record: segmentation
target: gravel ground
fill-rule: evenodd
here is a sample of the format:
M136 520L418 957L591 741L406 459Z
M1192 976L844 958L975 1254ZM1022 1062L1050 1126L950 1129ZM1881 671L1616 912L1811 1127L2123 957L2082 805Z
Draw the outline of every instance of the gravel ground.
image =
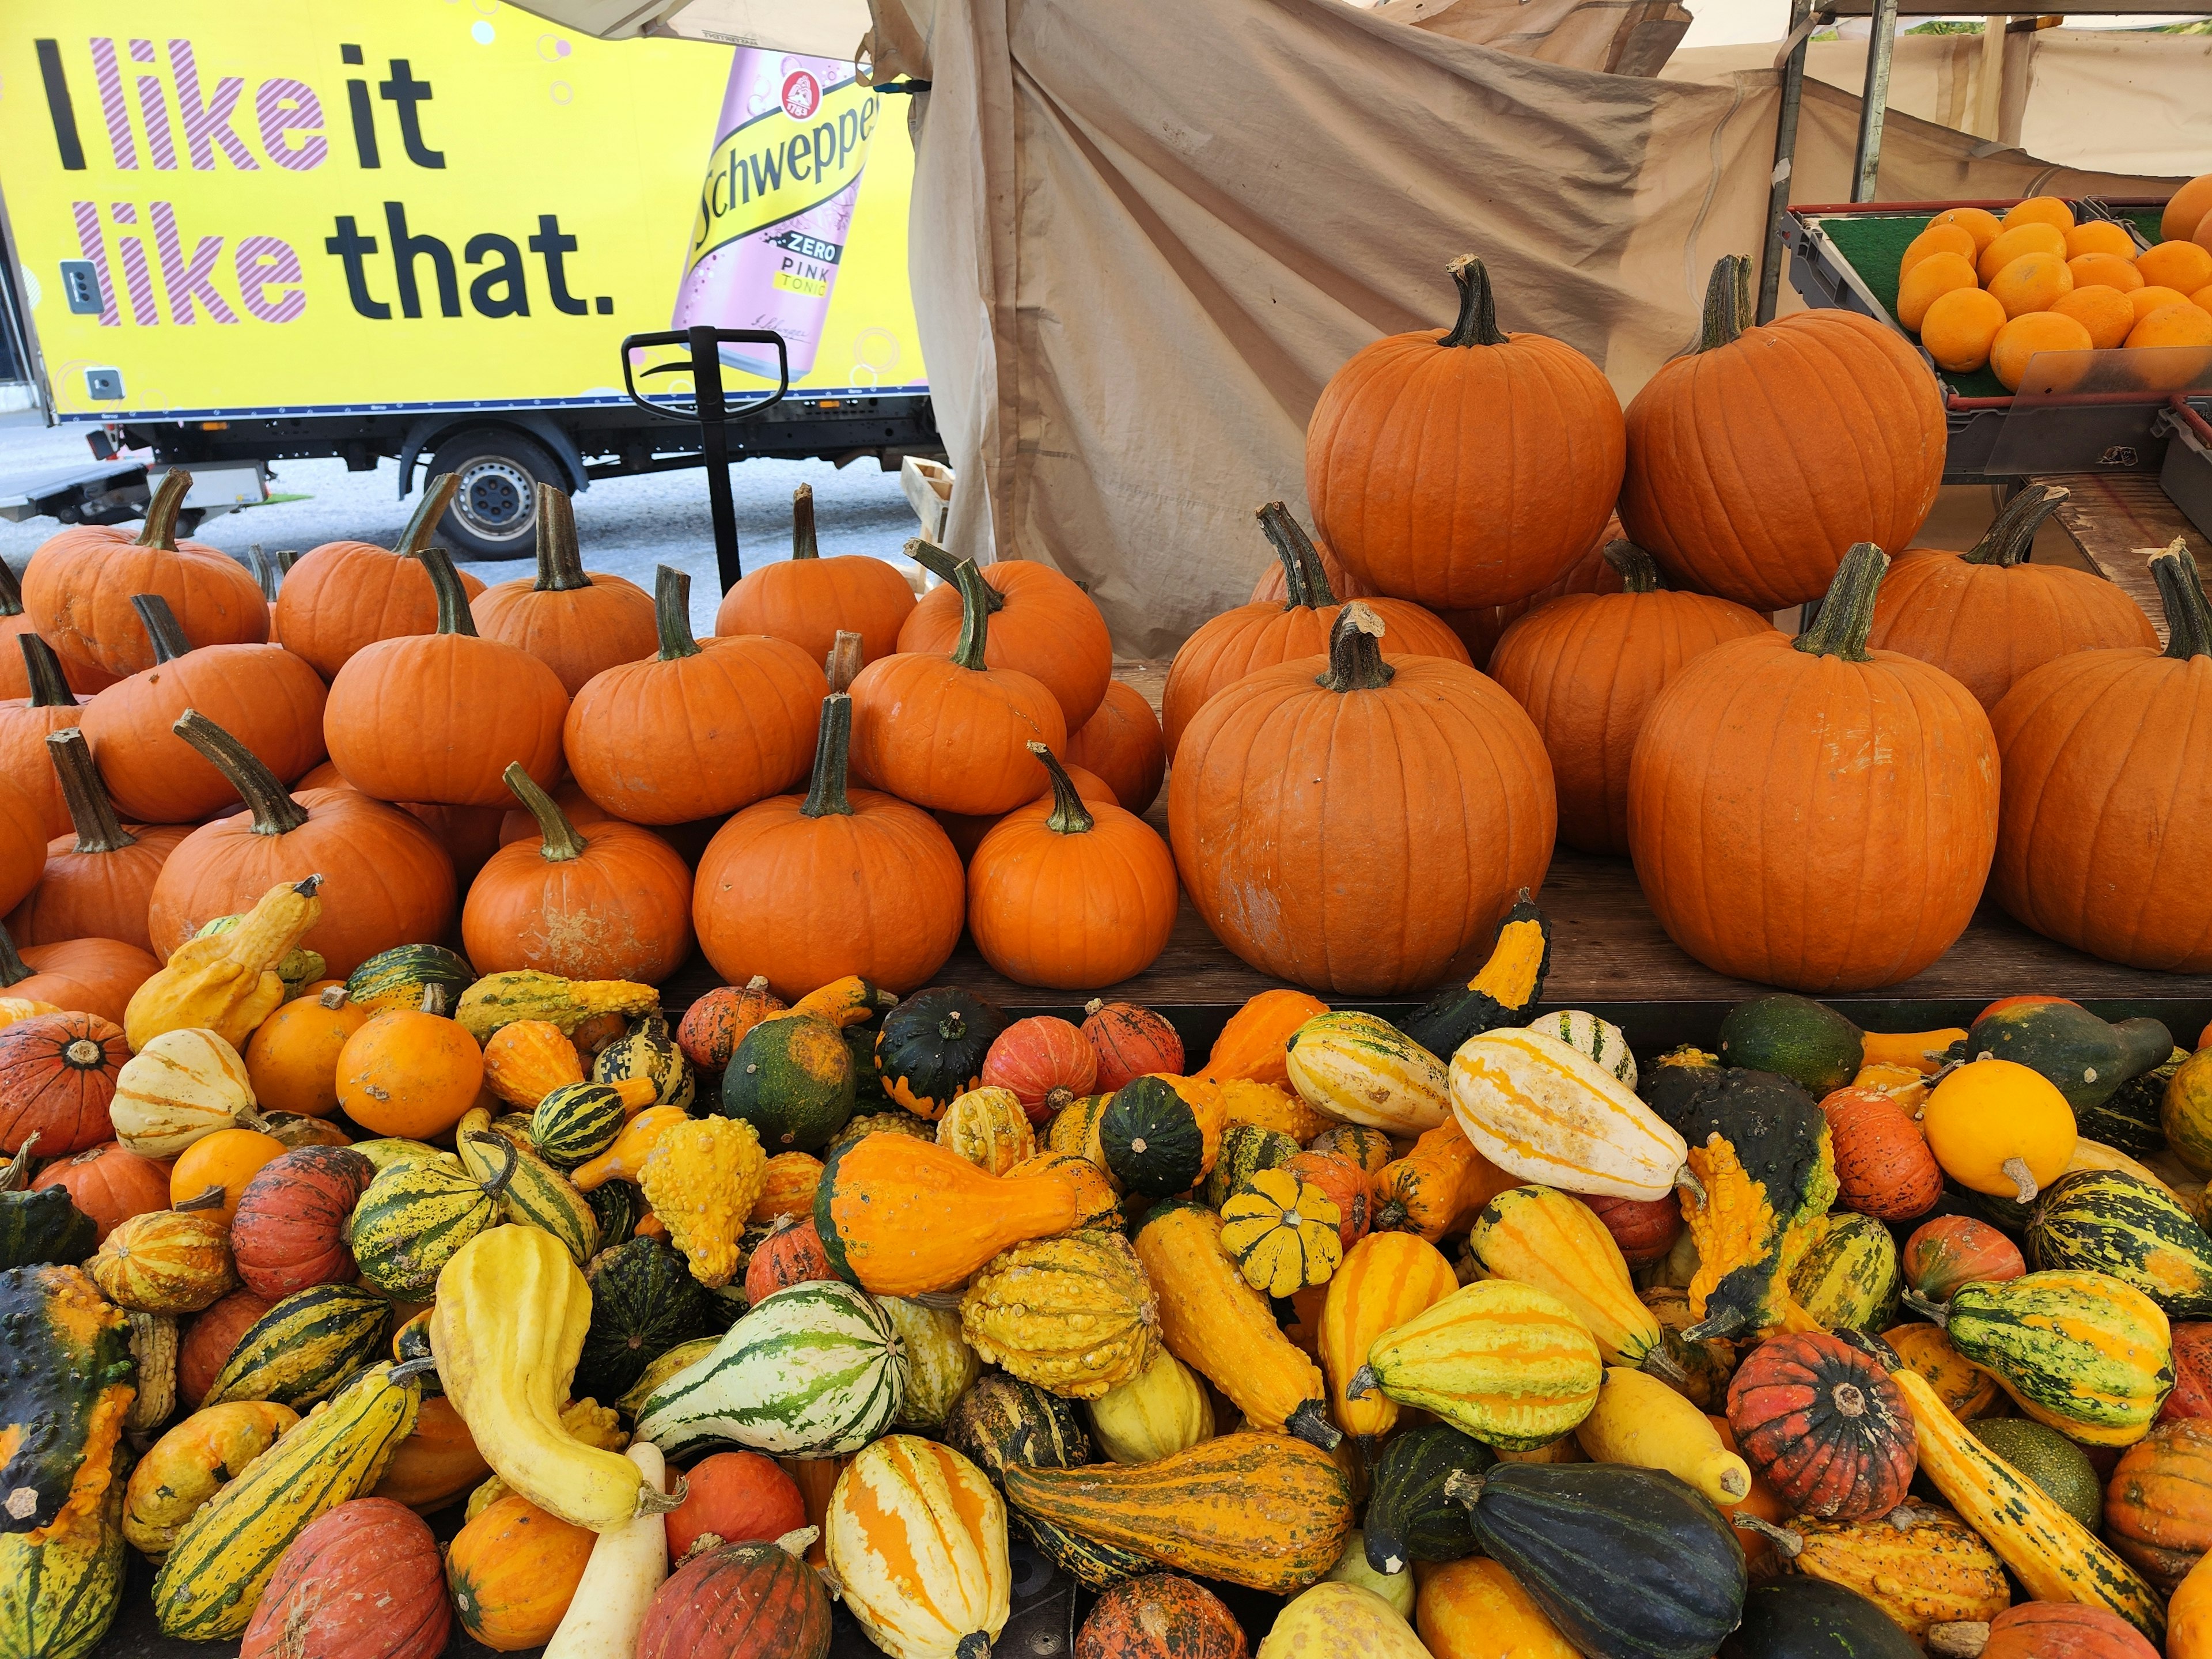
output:
M825 556L861 553L897 561L903 544L919 529L895 471L879 471L870 459L839 470L827 462L750 459L731 470L739 539L746 569L788 556L791 492L803 481L815 490L818 544ZM690 573L695 627L709 633L719 592L705 477L696 470L598 481L574 500L578 533L587 568L623 575L651 589L655 565L666 562ZM243 557L250 544L303 551L328 540L349 538L388 546L396 540L415 501L397 497L397 464L385 459L374 473L349 473L341 460L328 459L279 462L270 478L271 493L299 494L307 499L240 510L204 521L194 538ZM18 492L21 482L91 463L81 428L0 425L0 496ZM0 554L18 571L58 524L38 517L18 524L0 520ZM528 561L464 563L489 584L527 574Z

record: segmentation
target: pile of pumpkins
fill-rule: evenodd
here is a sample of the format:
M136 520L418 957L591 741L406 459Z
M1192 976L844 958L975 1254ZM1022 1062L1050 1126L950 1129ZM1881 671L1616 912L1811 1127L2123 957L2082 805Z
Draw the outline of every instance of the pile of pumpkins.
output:
M2030 360L2039 352L2212 347L2212 173L2189 182L2166 205L2155 245L2132 224L2103 213L2077 218L2074 207L2057 196L2031 197L1999 215L1980 207L1956 207L1934 214L1899 258L1896 319L1916 335L1939 368L1957 373L1989 368L2008 391L2018 391ZM2191 372L2185 366L2171 378L2170 391L2187 388Z
M307 876L179 951L131 995L121 1028L88 1011L0 1004L0 1312L5 1507L0 1653L62 1659L94 1653L120 1604L129 1550L154 1560L153 1612L171 1637L241 1643L244 1659L436 1659L453 1636L561 1659L824 1659L836 1599L894 1659L984 1659L1011 1618L1015 1539L1085 1587L1084 1659L1240 1659L1258 1628L1261 1659L1792 1659L1831 1639L1863 1658L2209 1659L2212 1634L2212 1244L2200 1216L2212 1157L2212 1051L2045 996L2008 997L1960 1029L1879 1035L1789 994L1739 1004L1705 1048L1639 1057L1606 1020L1540 1004L1553 939L1541 911L1517 902L1479 975L1394 1024L1285 988L1252 998L1197 1062L1157 1012L1095 1001L1079 1025L937 987L908 998L845 977L785 1005L763 979L708 993L672 1025L651 986L475 968L434 945L384 952L343 979L298 978L325 901Z

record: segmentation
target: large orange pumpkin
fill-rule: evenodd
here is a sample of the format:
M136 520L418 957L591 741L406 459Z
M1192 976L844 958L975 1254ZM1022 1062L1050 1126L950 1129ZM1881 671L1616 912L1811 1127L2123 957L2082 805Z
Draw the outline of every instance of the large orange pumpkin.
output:
M1006 812L1042 794L1046 774L1025 746L1033 738L1058 752L1067 738L1063 706L1047 683L1019 669L990 666L988 594L993 591L973 561L963 561L951 581L963 603L964 624L950 655L906 650L867 664L853 680L852 771L862 781L921 806L968 815Z
M1114 984L1148 968L1166 945L1176 917L1179 896L1174 858L1156 830L1124 808L1098 801L1085 802L1049 750L1034 741L1030 746L1052 776L1051 795L1008 812L983 838L969 863L968 921L977 947L994 968L1018 984L1085 990Z
M1562 576L1597 536L1621 487L1625 439L1620 403L1602 374L1580 353L1555 339L1499 329L1489 277L1481 260L1468 255L1449 267L1459 291L1460 313L1452 329L1394 334L1364 347L1328 383L1309 422L1306 447L1307 490L1319 531L1347 568L1382 592L1441 610L1502 605L1529 596Z
M1104 781L1123 809L1140 816L1150 809L1164 779L1166 758L1164 734L1159 718L1139 690L1123 681L1112 681L1095 714L1068 738L1067 761L1072 766L1085 769Z
M143 595L137 600L155 663L98 695L84 710L82 725L112 793L125 812L146 823L171 823L198 820L239 799L235 788L217 769L173 733L174 722L189 708L221 726L282 781L298 778L323 759L325 689L311 665L282 647L261 643L191 647L161 598Z
M754 635L696 641L690 629L689 576L662 565L655 585L658 655L605 671L576 695L565 723L564 742L571 774L587 796L605 811L635 824L673 825L728 813L791 787L806 775L827 684L820 662L791 642Z
M1255 603L1233 608L1201 623L1176 653L1167 677L1161 712L1166 752L1172 758L1192 717L1215 692L1259 669L1325 653L1340 609L1313 544L1279 501L1260 507L1255 515L1276 552L1286 581L1286 598L1279 603ZM1429 654L1467 662L1467 648L1446 623L1417 605L1385 598L1366 601L1385 623L1385 659Z
M192 831L190 824L164 824L127 830L120 823L82 731L66 730L54 733L45 744L64 793L76 833L52 840L38 885L8 918L9 927L21 944L38 945L88 937L114 939L150 951L148 916L152 888L170 853Z
M1650 707L1629 770L1628 839L1644 893L1671 939L1708 968L1753 981L1819 993L1868 989L1904 981L1934 962L1963 932L1980 896L1997 834L1998 755L1987 717L1960 683L1912 658L1866 649L1865 640L1887 557L1869 542L1846 554L1814 626L1796 640L1763 632L1716 647L1682 668Z
M10 910L33 890L42 874L49 839L46 832L46 816L44 800L6 775L0 773L0 907Z
M1550 861L1555 823L1554 789L1540 738L1516 703L1492 682L1463 665L1435 657L1384 662L1379 649L1382 620L1361 600L1340 612L1328 656L1267 668L1220 691L1194 719L1170 781L1170 818L1176 861L1195 909L1233 952L1263 972L1313 988L1365 995L1401 993L1432 982L1462 949L1495 927L1518 889L1539 886Z
M793 552L789 560L762 565L744 577L723 595L714 619L717 636L763 635L790 641L818 662L827 657L841 630L858 633L863 660L871 661L899 650L900 629L916 606L915 596L903 574L885 561L865 555L822 559L817 541L813 491L803 483L793 492Z
M246 812L199 826L173 849L155 884L149 901L149 929L156 950L165 956L212 919L247 910L272 884L300 879L301 871L322 873L327 898L320 918L301 944L324 955L331 975L342 977L372 956L395 946L443 939L453 919L456 889L451 860L428 830L411 816L352 789L307 790L295 799L240 744L205 719L190 713L177 722L177 732L221 769L248 805Z
M349 783L376 799L503 808L509 798L502 775L507 763L518 762L544 787L558 779L562 762L562 727L571 700L551 667L527 652L501 641L479 637L459 578L445 550L432 544L419 553L439 595L437 631L379 641L357 651L331 682L324 729L331 759Z
M137 594L157 594L166 599L193 646L264 642L269 637L270 611L254 577L240 563L211 546L175 538L176 519L192 480L186 471L172 468L155 491L140 532L134 538L118 527L81 525L63 530L43 544L25 574L22 599L36 629L64 660L90 664L119 678L154 665L155 653L131 603Z
M514 646L547 663L571 697L603 669L652 656L658 647L653 597L623 576L583 570L569 496L552 484L538 483L537 491L536 576L499 584L473 599L470 607L479 635Z
M664 840L646 830L608 818L580 832L519 766L509 766L507 782L540 825L539 841L511 842L491 856L471 886L462 915L463 944L472 963L483 974L528 968L582 980L623 980L657 984L674 972L691 950L691 871Z
M27 632L16 637L28 686L27 696L0 701L0 776L13 780L38 801L42 811L41 827L48 838L62 835L71 824L68 807L58 778L48 759L46 739L52 733L76 726L82 717L76 699L67 684L58 659L43 640Z
M943 829L925 811L889 794L847 786L853 698L836 693L824 701L812 785L805 797L782 794L732 816L709 843L698 866L692 915L702 950L721 978L740 986L761 975L775 996L789 1000L852 974L903 995L928 983L957 944L965 913L961 861Z
M97 938L84 938L22 947L19 953L3 927L0 927L0 993L13 998L49 1003L65 1011L93 1014L119 1026L132 994L161 965L153 955L124 941Z
M2007 910L2034 930L2089 954L2142 968L2193 973L2212 970L2212 905L2200 878L2212 865L2212 618L2194 561L2180 540L2150 562L2166 611L2170 642L2164 652L2139 647L2077 652L2028 672L1997 706L1991 717L2002 760L2002 814L1994 872L1994 892Z
M984 666L1026 673L1044 684L1058 702L1068 731L1077 730L1095 713L1111 677L1113 647L1103 617L1090 596L1061 573L1036 561L1016 558L979 568L990 623L982 655ZM896 649L902 653L951 654L963 636L963 604L951 556L926 541L908 542L907 552L942 581L921 600L900 629Z
M1511 624L1498 645L1489 672L1525 708L1541 735L1551 762L1558 795L1559 841L1584 851L1617 854L1627 852L1628 774L1635 742L1652 701L1682 665L1723 641L1772 630L1768 619L1724 599L1662 589L1650 555L1623 540L1613 544L1605 556L1622 574L1625 591L1616 594L1577 594L1559 598Z
M1948 444L1943 407L1933 374L1905 338L1893 328L1848 310L1805 310L1759 327L1751 325L1749 261L1731 254L1717 264L1709 287L1703 334L1696 349L1660 368L1627 408L1628 463L1619 505L1626 532L1682 585L1720 594L1764 612L1820 598L1836 573L1844 548L1870 541L1893 556L1906 548L1936 498Z
M1618 592L1624 590L1620 574L1604 556L1604 548L1624 538L1618 517L1609 517L1599 539L1559 579L1526 599L1499 605L1438 612L1439 617L1457 633L1468 648L1473 666L1487 672L1497 643L1511 623L1552 600L1568 594Z
M1869 639L1871 647L1903 653L1940 667L1966 685L1986 710L1992 710L2022 675L2053 659L2079 650L2128 647L2158 647L2156 632L2136 603L2116 584L2081 570L2028 562L2037 529L2069 492L2057 486L2031 485L2010 502L1971 551L1963 554L1919 549L1900 556L1883 582Z
M394 550L349 539L321 544L298 558L283 579L273 613L274 635L286 648L304 658L327 682L360 650L380 640L433 632L438 623L436 591L419 556L458 490L457 475L445 473L428 482Z
M23 635L37 637L33 621L23 608L21 590L13 569L0 559L0 698L28 697L33 690L24 661L11 641ZM62 659L62 672L71 691L88 696L113 683L118 677L90 663Z

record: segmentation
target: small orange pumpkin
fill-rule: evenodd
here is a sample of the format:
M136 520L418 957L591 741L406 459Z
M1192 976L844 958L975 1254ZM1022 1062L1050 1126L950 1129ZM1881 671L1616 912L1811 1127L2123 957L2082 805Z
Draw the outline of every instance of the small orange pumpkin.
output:
M258 1104L268 1109L319 1119L330 1116L338 1104L337 1071L345 1044L371 1018L369 1012L351 1003L341 984L284 1003L253 1032L244 1056Z
M210 1191L220 1194L219 1205L206 1211L228 1224L235 1217L240 1199L246 1185L263 1167L286 1151L284 1144L271 1135L250 1128L232 1128L216 1131L187 1147L174 1160L169 1178L172 1207L205 1199Z
M348 1040L338 1058L337 1073L337 1103L353 1121L378 1135L428 1140L450 1131L476 1103L483 1085L483 1055L473 1038L459 1024L428 1009L383 1011L370 1018ZM425 1004L435 1003L443 988L427 988Z
M447 1553L447 1585L463 1628L471 1638L497 1652L536 1647L550 1640L567 1611L590 1556L597 1534L556 1518L518 1494L508 1494L489 1505L456 1534Z
M1160 720L1141 692L1123 681L1111 681L1096 713L1070 736L1066 758L1071 766L1086 769L1104 781L1123 809L1141 816L1152 805L1165 775L1165 746Z
M1097 709L1111 678L1112 644L1103 617L1088 594L1061 573L1036 560L1013 557L979 568L990 625L982 652L984 665L1027 673L1044 685L1059 704L1067 731L1079 730ZM955 578L956 562L945 550L920 539L908 544L907 552L942 582L922 599L899 629L898 653L938 654L953 652L965 631L965 602Z
M888 562L868 556L820 557L811 485L801 483L793 492L792 557L757 567L724 593L714 618L716 636L763 635L793 642L817 661L827 658L841 630L858 633L863 662L897 652L902 626L916 607L915 594L903 576Z
M469 606L480 636L515 646L550 666L569 697L603 669L652 656L657 643L653 597L623 576L584 571L578 547L572 504L567 493L543 481L536 485L536 576L500 584L475 597Z

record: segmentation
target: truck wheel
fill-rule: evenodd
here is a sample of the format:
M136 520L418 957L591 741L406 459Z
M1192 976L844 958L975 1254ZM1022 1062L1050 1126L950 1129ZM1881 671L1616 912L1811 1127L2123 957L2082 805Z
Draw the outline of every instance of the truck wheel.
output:
M459 433L441 442L428 464L428 477L451 472L459 476L458 493L439 526L442 538L472 558L497 561L532 557L535 552L536 484L543 481L566 490L569 482L564 471L538 443L510 431L479 429Z

